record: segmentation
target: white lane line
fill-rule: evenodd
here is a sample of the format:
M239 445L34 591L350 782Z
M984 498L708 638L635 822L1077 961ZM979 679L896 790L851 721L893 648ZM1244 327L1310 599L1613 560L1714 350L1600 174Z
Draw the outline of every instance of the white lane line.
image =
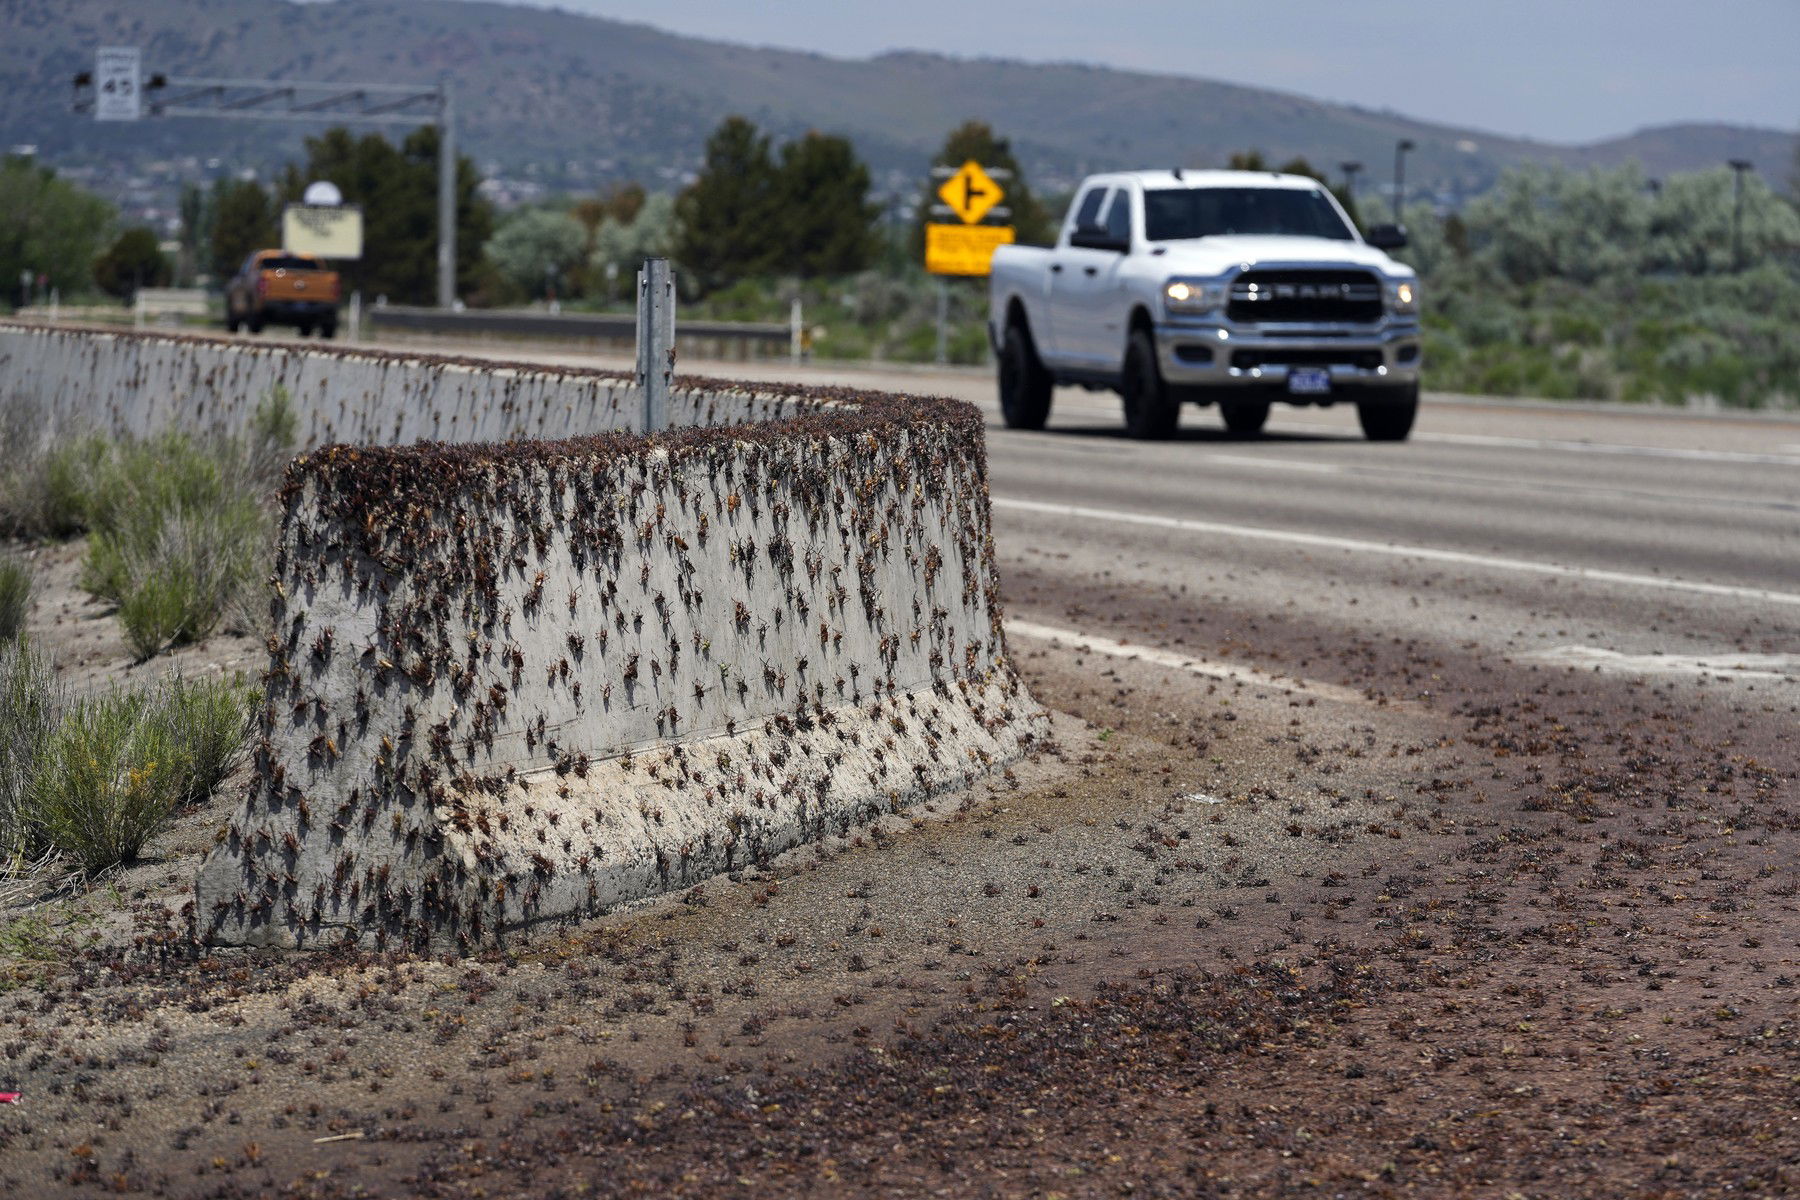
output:
M1800 466L1800 454L1715 450L1673 447L1657 447L1558 439L1541 439L1504 436L1415 431L1411 440L1437 443L1549 450L1608 455L1635 456L1670 459ZM1347 427L1311 422L1283 424L1275 432L1292 428L1343 433L1351 432Z
M1060 643L1084 651L1125 659L1133 659L1217 680L1269 688L1332 701L1366 704L1371 700L1360 691L1314 680L1270 674L1250 667L1199 659L1150 646L1012 619L1004 622L1007 635L1035 640Z
M1800 683L1800 655L1750 654L1729 651L1703 656L1664 655L1632 655L1593 646L1567 645L1524 656L1537 661L1614 673L1645 675L1685 675L1778 680Z
M1741 497L1700 493L1653 492L1637 489L1491 476L1371 465L1359 463L1331 464L1270 457L1224 454L1207 454L1202 460L1227 465L1316 474L1345 475L1375 479L1389 478L1476 485L1511 491L1524 491L1535 495L1553 491L1573 494L1628 498L1675 504L1705 504L1717 506L1771 508L1787 511L1800 506L1777 500L1748 500Z
M1237 466L1283 470L1307 473L1339 475L1351 473L1353 468L1335 464L1306 462L1302 461L1216 453L1203 455L1205 461Z
M1584 580L1800 606L1800 593L1786 592L1478 554L1429 547L1411 546L1324 535L1159 516L1152 514L996 497L991 500L995 508L1082 519L1112 522L1320 548Z

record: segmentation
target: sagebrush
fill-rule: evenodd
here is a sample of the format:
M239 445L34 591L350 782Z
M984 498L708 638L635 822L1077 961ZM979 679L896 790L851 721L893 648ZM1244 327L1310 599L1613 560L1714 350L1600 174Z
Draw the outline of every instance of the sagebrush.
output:
M44 848L32 814L33 789L45 748L61 717L66 703L51 660L22 640L13 639L0 644L0 858L6 868L36 856Z
M56 538L86 532L90 537L80 581L85 589L116 606L130 646L141 659L206 636L226 621L254 633L263 605L257 602L272 530L269 500L297 436L297 419L285 390L277 388L260 402L244 435L229 437L172 432L144 438L112 439L89 433L43 442L26 405L10 406L4 424L32 431L12 465L0 467L0 530L27 537Z
M205 800L236 761L242 747L254 693L237 683L219 680L192 683L175 679L146 689L114 688L71 704L42 748L28 799L28 821L44 845L74 861L89 875L136 860L147 843L181 807Z
M33 578L29 565L13 556L0 551L0 642L9 642L18 636L23 629L31 607L33 588Z
M205 801L240 758L258 692L240 681L171 679L143 688L116 687L72 701L66 697L47 658L19 641L0 648L0 847L7 865L36 860L50 852L63 857L90 875L133 860L177 810Z

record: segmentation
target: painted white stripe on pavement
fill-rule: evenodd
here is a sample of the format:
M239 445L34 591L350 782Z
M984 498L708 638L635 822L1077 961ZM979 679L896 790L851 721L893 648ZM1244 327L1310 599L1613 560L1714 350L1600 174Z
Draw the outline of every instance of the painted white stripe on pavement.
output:
M1687 675L1761 679L1800 682L1800 655L1750 654L1729 651L1703 656L1628 654L1593 646L1567 645L1524 656L1538 661L1615 673L1646 675Z
M1800 455L1793 454L1646 446L1561 439L1544 439L1442 432L1414 431L1411 440L1434 443L1552 450L1582 453L1690 460L1800 466ZM1340 432L1351 432L1349 427L1312 422L1284 423L1279 428Z
M1342 465L1250 456L1212 453L1204 456L1205 461L1237 466L1294 471L1309 473L1339 475L1348 473L1353 469Z
M1337 685L1301 678L1273 675L1254 668L1199 659L1150 646L1012 619L1004 622L1007 635L1035 640L1058 642L1080 650L1126 659L1133 659L1213 679L1275 689L1335 701L1367 704L1371 702L1362 692Z
M1151 514L996 497L991 500L995 508L1225 536L1493 569L1800 606L1800 594L1786 592L1478 554L1428 547L1411 546L1324 535L1160 516Z

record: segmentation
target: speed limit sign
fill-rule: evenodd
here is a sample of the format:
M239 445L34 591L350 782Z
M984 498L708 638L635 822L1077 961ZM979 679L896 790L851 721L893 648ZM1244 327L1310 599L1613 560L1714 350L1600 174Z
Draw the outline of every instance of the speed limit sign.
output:
M97 52L94 80L95 92L95 116L97 120L138 120L142 114L140 78L140 50L136 47L100 47Z

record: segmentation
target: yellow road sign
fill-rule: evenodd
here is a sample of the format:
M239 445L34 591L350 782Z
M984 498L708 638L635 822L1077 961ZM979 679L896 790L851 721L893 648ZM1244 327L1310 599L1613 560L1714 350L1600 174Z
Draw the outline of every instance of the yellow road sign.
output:
M988 276L991 272L991 260L996 247L1014 242L1014 228L1009 226L958 225L933 223L926 226L926 267L930 273L964 276Z
M942 184L938 191L939 198L966 224L977 224L996 205L1004 198L1004 191L977 162L969 160L953 176Z

